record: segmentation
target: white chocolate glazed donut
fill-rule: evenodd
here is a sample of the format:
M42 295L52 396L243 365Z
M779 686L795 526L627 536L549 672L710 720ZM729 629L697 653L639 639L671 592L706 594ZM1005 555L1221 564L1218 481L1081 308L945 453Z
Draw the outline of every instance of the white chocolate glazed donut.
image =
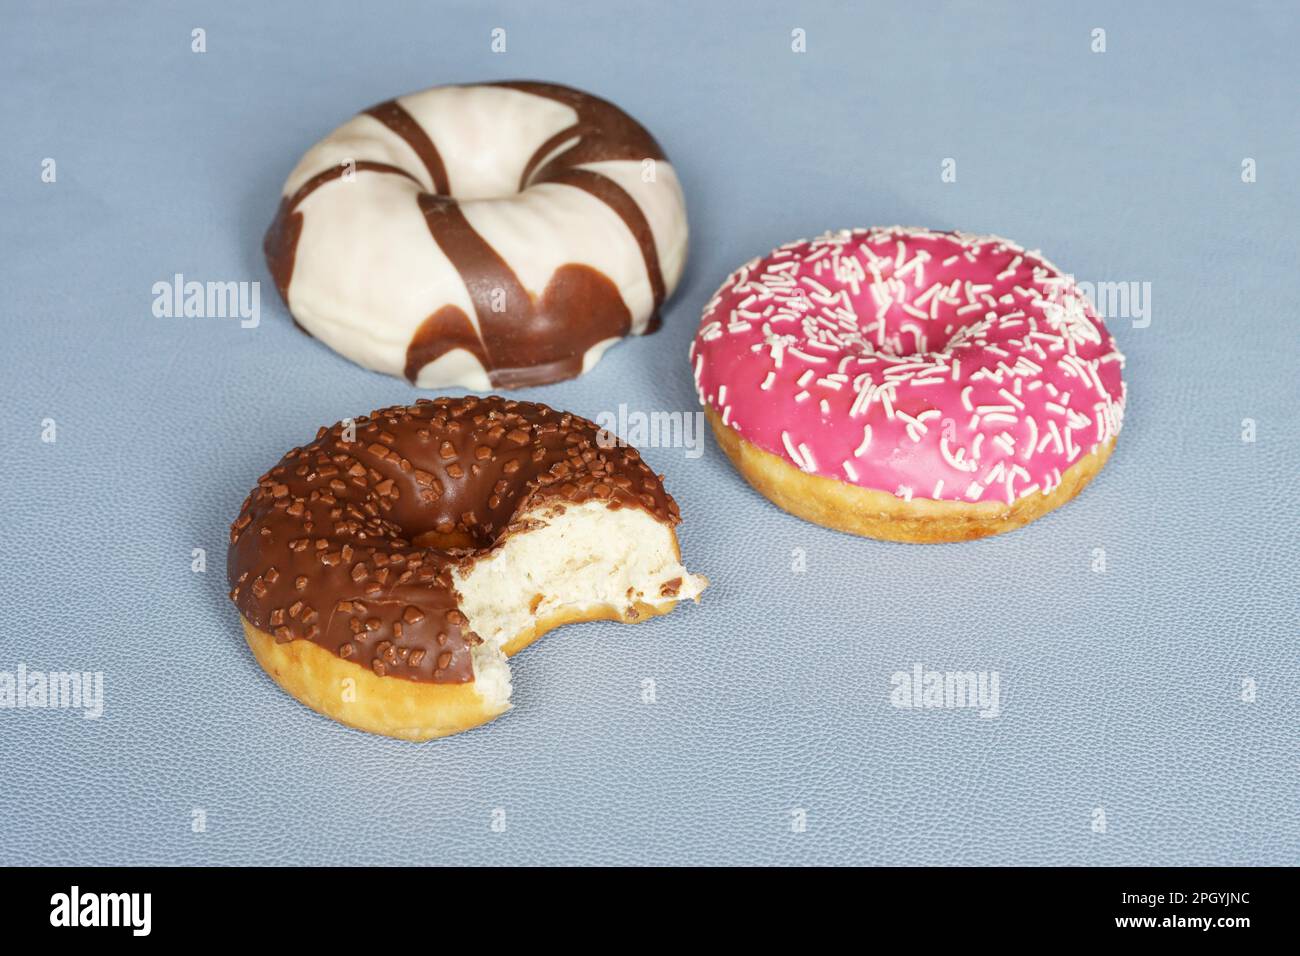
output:
M264 243L269 270L298 325L362 366L406 378L420 387L515 388L561 380L586 372L620 337L655 331L660 304L676 287L686 259L687 231L684 199L675 173L650 133L612 104L568 87L540 83L510 83L438 87L383 103L354 117L309 150L285 182L281 205Z

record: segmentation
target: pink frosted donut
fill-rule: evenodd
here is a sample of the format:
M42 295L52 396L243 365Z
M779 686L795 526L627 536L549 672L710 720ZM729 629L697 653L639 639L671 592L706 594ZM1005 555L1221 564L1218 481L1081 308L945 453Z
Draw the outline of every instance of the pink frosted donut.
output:
M1038 254L999 237L892 227L845 231L783 246L733 272L706 307L690 352L698 394L723 448L749 482L788 511L830 527L889 540L946 541L980 537L1018 527L1072 498L1103 466L1121 426L1125 396L1122 353L1075 282Z

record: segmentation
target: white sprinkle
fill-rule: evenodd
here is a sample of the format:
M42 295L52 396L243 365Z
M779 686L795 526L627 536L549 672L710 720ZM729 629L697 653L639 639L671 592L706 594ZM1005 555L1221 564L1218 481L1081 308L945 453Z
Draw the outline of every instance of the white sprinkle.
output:
M914 428L923 436L928 430L924 424L916 418L899 410L896 415L906 422L909 433L910 435ZM913 441L919 441L919 436L914 436Z
M1018 410L1024 410L1025 407L1023 402L1010 392L1009 392L1004 388L999 389L999 394L1013 404ZM1016 379L1017 384L1020 379Z
M925 304L946 286L942 283L936 282L931 285L927 290L915 298L915 304L919 306Z
M859 479L858 475L850 460L844 460L842 464L843 469L850 479L856 483Z
M942 437L940 443L941 453L948 464L956 470L970 472L974 471L977 467L976 463L963 461L965 449L960 447L955 457L949 448L946 437Z
M872 438L872 429L870 425L865 425L863 433L863 440L855 451L853 456L860 458L867 450L870 445Z
M797 467L805 471L811 470L805 464L798 449L792 443L787 432L783 430L781 434L782 440L787 454Z
M1049 420L1048 426L1051 434L1051 438L1058 453L1064 453L1065 449L1059 429L1054 421Z
M1067 410L1067 420L1071 429L1084 429L1090 424L1091 420L1086 416L1072 409Z
M766 376L760 387L763 390L770 390L776 376L774 371L769 371Z
M830 297L831 291L825 286L805 274L800 280L816 290L821 295ZM805 261L814 261L811 258Z
M791 346L789 349L790 353L799 357L809 362L818 363L824 363L829 360L822 356L813 356Z

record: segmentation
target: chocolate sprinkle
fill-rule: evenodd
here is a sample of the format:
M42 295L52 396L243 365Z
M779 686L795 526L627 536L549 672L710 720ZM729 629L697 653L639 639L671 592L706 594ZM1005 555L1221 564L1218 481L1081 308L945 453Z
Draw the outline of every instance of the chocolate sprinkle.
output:
M678 507L633 447L597 441L601 430L591 421L538 404L491 397L465 396L385 408L355 419L355 441L345 441L343 422L319 431L313 443L292 450L256 484L231 528L227 570L232 599L247 621L281 641L309 640L378 675L440 684L473 681L470 648L479 642L460 610L450 571L469 564L511 535L534 526L521 516L545 505L602 500L611 508L636 507L673 526L680 520Z

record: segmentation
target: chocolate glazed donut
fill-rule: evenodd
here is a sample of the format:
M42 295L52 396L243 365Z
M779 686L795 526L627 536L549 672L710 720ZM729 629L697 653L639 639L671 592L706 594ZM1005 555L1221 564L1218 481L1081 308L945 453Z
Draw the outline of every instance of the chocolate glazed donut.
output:
M291 693L319 711L360 728L415 740L457 732L496 716L508 706L509 681L503 658L562 622L608 617L631 621L669 611L681 597L696 597L706 582L681 568L674 529L681 518L676 504L633 448L611 444L592 422L536 404L470 396L389 408L320 431L312 444L292 450L257 483L232 526L227 564L232 598L243 618L247 638L262 665ZM338 682L349 680L361 699L344 700Z
M685 254L685 210L674 172L651 134L607 101L567 87L535 82L505 82L475 86L437 88L372 107L309 152L292 175L264 245L270 272L300 326L357 361L425 386L522 387L574 377L591 367L609 344L629 334L645 334L658 328L660 306L680 276ZM371 259L393 260L392 251L410 267L391 271L396 284L385 308L357 294L380 286L364 268ZM484 117L500 115L502 145L491 162L467 157ZM357 209L395 209L400 225L357 232ZM307 276L299 275L303 235L315 218L321 231ZM436 250L422 248L407 219L412 199Z

